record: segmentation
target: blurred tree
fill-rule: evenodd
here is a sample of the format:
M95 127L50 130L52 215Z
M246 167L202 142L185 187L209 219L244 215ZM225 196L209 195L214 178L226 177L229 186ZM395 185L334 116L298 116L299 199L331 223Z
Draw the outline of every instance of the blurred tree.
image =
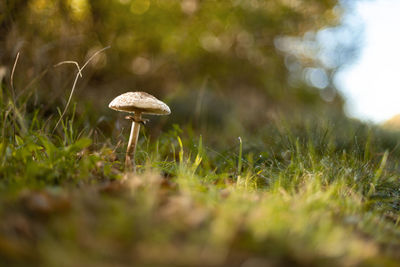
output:
M175 114L175 121L188 121L188 116L195 123L207 123L219 125L233 117L249 128L254 127L261 120L267 120L273 110L285 112L309 111L313 112L331 110L341 113L343 100L336 93L328 67L321 65L317 57L318 42L311 37L319 30L338 24L341 16L340 5L337 0L228 0L224 1L204 0L15 0L1 2L0 57L2 64L10 66L17 51L22 51L24 75L18 76L25 80L32 80L44 69L62 60L83 60L102 47L109 45L113 47L92 63L92 73L86 75L85 92L80 92L103 104L118 93L129 90L145 90L171 101L173 110L182 110L181 116ZM52 102L67 94L70 80L65 69L51 70L50 75L45 76L37 85L47 102ZM301 76L295 79L289 75L294 68ZM99 91L104 95L104 99L98 99ZM49 100L48 91L54 92Z

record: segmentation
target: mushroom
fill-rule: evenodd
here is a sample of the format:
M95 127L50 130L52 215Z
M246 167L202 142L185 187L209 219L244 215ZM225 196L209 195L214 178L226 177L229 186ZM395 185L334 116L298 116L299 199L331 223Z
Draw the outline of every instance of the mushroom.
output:
M124 118L132 120L132 125L128 144L126 152L126 156L125 163L126 168L135 171L135 154L138 137L139 136L140 124L145 124L148 120L142 118L142 114L163 115L167 115L171 113L170 108L163 102L159 100L153 96L145 92L128 92L118 96L109 103L109 108L119 111L133 113L133 116L129 115ZM132 153L132 159L130 158Z

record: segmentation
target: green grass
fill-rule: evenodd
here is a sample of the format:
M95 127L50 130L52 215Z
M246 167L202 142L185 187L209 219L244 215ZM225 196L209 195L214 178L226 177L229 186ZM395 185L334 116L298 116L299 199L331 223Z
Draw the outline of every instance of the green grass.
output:
M397 266L400 262L397 252L400 248L400 190L398 134L388 132L344 118L280 118L251 134L244 133L239 140L234 136L200 136L188 126L173 126L158 138L141 137L137 154L138 174L125 173L123 169L124 144L116 146L120 137L95 138L94 132L85 124L90 120L88 113L81 114L78 120L74 111L67 115L55 133L51 135L57 116L47 117L38 109L29 109L29 97L20 99L15 104L2 94L0 112L1 139L0 149L0 265L9 266L143 266L293 266Z

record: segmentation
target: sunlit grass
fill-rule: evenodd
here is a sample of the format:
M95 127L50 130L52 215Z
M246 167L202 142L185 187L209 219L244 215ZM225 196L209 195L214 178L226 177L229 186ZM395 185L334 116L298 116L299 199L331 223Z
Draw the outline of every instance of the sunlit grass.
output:
M123 163L123 145L118 145L115 137L94 138L93 131L84 125L89 118L76 116L74 108L63 117L57 132L52 133L58 117L45 118L38 108L30 113L26 109L29 98L19 98L15 104L5 90L1 96L0 119L1 130L0 155L0 263L8 266L29 264L47 266L75 266L79 263L86 266L112 266L117 262L123 265L137 264L155 266L198 265L207 266L230 265L234 266L293 265L317 266L396 265L399 259L395 252L400 247L399 208L398 135L343 118L280 118L252 134L244 134L228 147L224 136L213 137L214 147L210 146L210 137L199 136L187 126L176 125L156 138L145 137L140 139L138 151L138 173L125 173Z
M206 265L235 264L250 262L285 264L350 265L391 262L391 253L382 248L400 245L397 209L383 207L388 201L394 206L398 198L390 191L398 187L397 176L384 168L389 154L385 154L376 162L353 152L341 152L329 146L323 152L313 145L311 139L304 143L299 140L286 144L294 150L285 151L284 159L277 157L251 161L252 150L246 152L239 142L236 151L226 153L224 161L231 159L230 164L219 162L218 156L209 155L203 139L199 138L195 147L189 149L191 141L178 136L172 139L169 133L148 145L142 142L139 154L146 155L137 175L123 173L121 165L109 147L94 151L90 149L91 139L83 136L71 142L54 141L45 134L34 131L23 136L15 135L15 142L2 142L1 190L7 197L3 198L1 239L3 243L1 253L8 264L34 260L49 265L55 265L61 256L67 266L74 266L78 261L94 265L102 259L109 264L116 260L126 263L132 262L160 265L194 265L200 260ZM66 123L65 138L73 125ZM119 183L124 176L125 182ZM385 217L390 213L393 218Z

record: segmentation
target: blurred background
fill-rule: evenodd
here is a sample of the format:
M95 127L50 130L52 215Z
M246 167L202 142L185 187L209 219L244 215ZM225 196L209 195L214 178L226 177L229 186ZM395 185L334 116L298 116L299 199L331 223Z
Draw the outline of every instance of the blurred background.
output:
M77 114L87 118L84 127L97 129L105 136L119 134L121 129L130 126L123 119L123 115L108 109L108 103L118 94L128 91L147 91L170 105L173 114L167 118L155 118L150 124L150 133L157 134L160 130L173 124L186 125L188 129L207 135L220 135L235 138L243 132L255 134L271 121L283 116L289 118L313 116L344 117L346 113L356 117L360 112L352 109L358 95L350 94L350 88L357 90L369 83L353 84L350 73L363 57L362 49L368 12L363 12L363 7L386 1L306 0L229 0L223 1L197 0L13 0L0 2L0 78L3 83L8 83L12 66L18 51L20 55L14 78L16 96L31 95L26 109L37 110L44 116L58 116L57 110L65 107L76 72L76 67L72 65L53 66L61 61L73 60L82 64L97 51L107 46L111 47L95 57L84 71L73 97ZM352 97L350 104L345 105L346 96Z
M398 104L398 99L400 99L400 89L398 79L400 54L398 52L398 47L400 47L400 35L396 34L398 25L400 25L400 18L398 14L400 10L400 1L392 0L376 0L372 1L358 1L348 13L342 21L354 28L358 28L361 33L359 56L355 59L353 63L342 69L336 78L336 83L346 97L346 112L351 116L378 123L383 123L400 112L400 108Z

